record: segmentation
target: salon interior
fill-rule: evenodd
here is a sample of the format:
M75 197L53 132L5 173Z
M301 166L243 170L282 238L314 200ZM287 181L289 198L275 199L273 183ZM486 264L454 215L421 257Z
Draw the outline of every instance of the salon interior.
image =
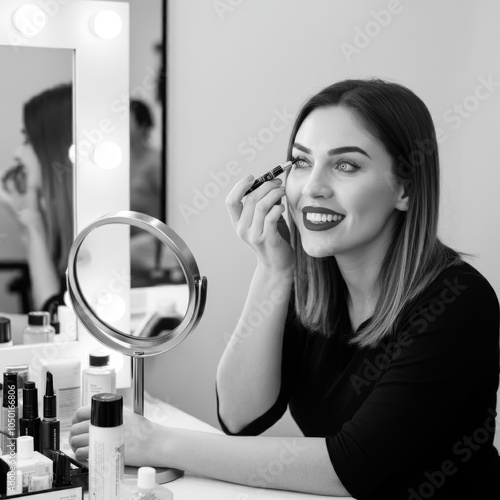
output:
M105 1L93 0L2 0L0 7L0 95L2 99L0 157L2 183L10 198L0 206L0 315L10 318L9 330L1 323L0 373L16 371L36 383L41 406L47 371L52 373L55 393L67 404L59 410L62 452L72 455L67 440L72 413L80 404L88 371L105 364L115 375L114 386L128 408L166 425L222 434L216 411L215 379L218 362L240 316L256 260L236 236L224 200L236 182L250 174L257 177L285 160L288 137L297 112L306 98L331 82L345 78L379 76L409 85L427 102L439 131L443 183L440 230L443 240L479 256L476 263L500 293L498 206L499 171L494 164L500 116L499 84L491 84L480 100L469 98L481 82L500 79L498 28L492 11L500 12L494 1L483 1L489 8L471 2L386 0L352 2L347 0L153 0ZM30 188L22 171L37 161L26 147L26 131L41 124L28 115L27 101L54 87L67 90L66 127L51 127L42 141L57 150L60 128L72 137L64 158L50 163L39 175L53 175L52 197L36 201L57 219L50 231L72 231L61 261L46 263L43 250L27 246L21 228L26 222L22 195ZM166 469L158 480L179 499L312 498L316 495L242 486ZM263 435L296 437L302 434L288 413ZM73 202L68 214L64 189L68 189ZM50 313L32 315L51 302ZM255 323L265 320L265 308L255 318ZM30 268L36 264L38 285Z

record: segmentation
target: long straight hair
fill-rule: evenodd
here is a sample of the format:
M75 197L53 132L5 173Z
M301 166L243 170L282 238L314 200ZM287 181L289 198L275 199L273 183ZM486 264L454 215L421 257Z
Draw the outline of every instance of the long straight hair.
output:
M372 319L350 339L350 343L363 347L373 347L393 334L402 309L422 292L444 268L463 262L462 254L446 246L437 236L439 207L439 165L438 146L432 118L425 104L411 91L402 85L377 79L364 80L345 80L326 87L308 100L299 112L293 127L288 148L288 159L292 158L292 149L298 129L306 117L317 108L341 106L354 112L369 133L382 142L392 159L392 178L387 180L404 186L409 199L408 212L401 211L392 233L388 250L383 259L376 284L377 301ZM334 335L338 330L340 315L346 306L347 288L334 256L319 259L308 256L303 249L299 232L292 218L289 217L291 243L295 250L297 261L295 276L295 302L298 319L312 331L325 336Z
M72 88L71 84L63 84L47 90L33 97L24 105L23 114L24 124L27 136L40 163L42 180L42 196L45 203L44 219L48 237L49 250L60 276L64 275L67 265L69 250L73 240L73 166L69 157L69 150L73 142L73 111Z

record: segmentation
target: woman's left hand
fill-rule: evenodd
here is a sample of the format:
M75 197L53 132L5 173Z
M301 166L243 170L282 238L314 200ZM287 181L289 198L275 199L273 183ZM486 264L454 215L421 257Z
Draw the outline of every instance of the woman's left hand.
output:
M144 417L124 408L123 413L124 426L125 456L125 464L133 466L158 466L159 464L155 462L155 453L152 452L153 447L157 444L155 441L156 431L160 425L155 423ZM77 460L88 460L89 454L89 437L90 415L90 406L79 408L75 414L69 437L69 442ZM161 426L164 433L165 427Z

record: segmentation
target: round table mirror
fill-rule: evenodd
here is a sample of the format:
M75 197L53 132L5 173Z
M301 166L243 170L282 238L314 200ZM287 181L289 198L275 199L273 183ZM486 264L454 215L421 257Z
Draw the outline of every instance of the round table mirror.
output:
M121 211L103 216L87 226L76 236L69 253L67 276L68 292L75 312L81 322L94 338L109 348L132 357L134 411L142 415L144 411L144 358L163 353L175 347L195 328L202 316L206 299L207 281L205 277L201 277L195 260L188 247L174 231L162 222L150 216L136 212ZM182 475L181 471L166 469L158 473L157 482L165 483ZM128 475L134 475L135 471L128 469Z

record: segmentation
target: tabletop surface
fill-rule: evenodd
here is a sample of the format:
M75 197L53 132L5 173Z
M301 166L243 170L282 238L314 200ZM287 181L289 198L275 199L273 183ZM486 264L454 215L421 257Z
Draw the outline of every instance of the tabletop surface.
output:
M279 490L251 487L198 476L186 472L183 476L161 486L170 490L175 500L191 500L195 499L212 500L254 500L258 499L281 500L317 500L321 498L342 498L346 500L353 500L352 497L332 497ZM222 431L188 414L179 409L146 394L144 404L144 415L155 422L173 427L222 434ZM87 491L84 498L89 499Z

